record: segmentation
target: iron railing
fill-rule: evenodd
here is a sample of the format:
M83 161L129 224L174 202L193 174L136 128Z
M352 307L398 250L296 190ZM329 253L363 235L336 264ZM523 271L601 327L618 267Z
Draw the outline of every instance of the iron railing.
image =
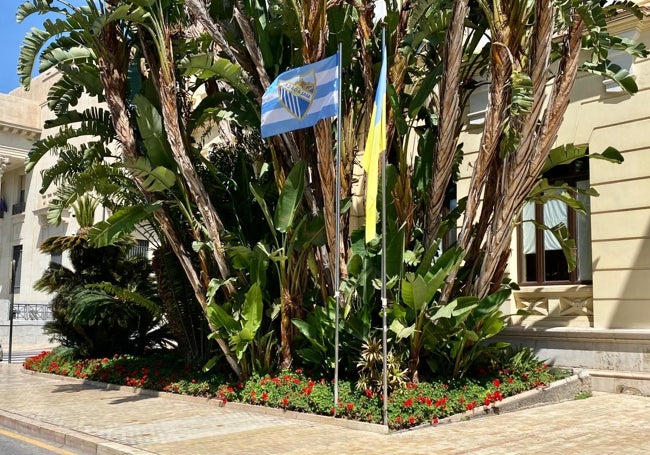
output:
M12 215L20 214L25 212L26 204L25 200L12 205Z
M41 320L48 321L53 319L52 309L50 304L25 304L17 303L13 305L13 320Z

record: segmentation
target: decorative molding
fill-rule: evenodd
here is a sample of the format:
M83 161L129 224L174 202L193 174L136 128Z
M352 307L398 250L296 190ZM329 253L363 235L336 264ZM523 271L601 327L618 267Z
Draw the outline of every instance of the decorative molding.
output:
M534 315L549 316L549 306L548 297L527 296L518 294L515 297L515 302L516 310L524 310Z
M559 297L560 313L561 316L593 316L593 297L587 297L573 296L565 297Z
M31 128L23 126L0 122L0 132L8 133L8 134L21 136L26 138L30 140L35 140L39 138L41 134L41 129Z
M547 327L565 327L570 326L589 327L593 326L594 311L593 306L593 291L591 286L549 286L539 288L529 287L515 292L513 296L514 312L521 311L527 313L522 315L512 315L511 324L515 326L528 327L540 326Z

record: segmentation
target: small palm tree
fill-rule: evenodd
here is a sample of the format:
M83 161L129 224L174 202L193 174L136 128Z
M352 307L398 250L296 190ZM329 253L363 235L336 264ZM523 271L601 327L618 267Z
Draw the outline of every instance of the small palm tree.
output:
M91 247L88 242L88 232L93 224L97 202L91 195L84 195L72 206L80 227L74 235L50 237L40 246L41 251L47 253L68 251L73 268L69 269L59 264L52 263L35 285L36 290L56 294L52 300L53 321L46 324L45 331L63 345L73 348L78 355L99 357L111 355L117 352L141 352L148 347L162 344L166 339L165 329L161 325L161 306L155 294L155 284L151 278L151 268L146 257L128 257L131 243L125 240L118 244L97 248Z

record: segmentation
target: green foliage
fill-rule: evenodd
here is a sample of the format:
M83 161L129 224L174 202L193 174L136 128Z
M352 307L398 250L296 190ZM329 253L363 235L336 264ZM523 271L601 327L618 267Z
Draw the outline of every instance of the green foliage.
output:
M296 353L300 360L300 365L315 374L328 375L334 370L335 336L336 325L335 312L336 308L334 299L330 298L326 307L320 305L312 307L303 319L293 318L292 323L299 331L301 336L296 340ZM352 313L344 314L339 321L339 347L341 354L339 367L342 377L353 377L356 371L355 362L362 349L362 343L368 339L370 330L370 315L367 309Z
M505 326L507 316L502 313L501 306L510 295L513 288L517 289L515 284L505 284L502 289L482 299L470 296L458 298L439 309L436 315L438 318L431 337L427 339L427 346L432 352L429 365L436 374L445 377L462 377L466 376L481 363L489 362L509 345L503 342L487 343L489 339L499 334Z
M356 383L356 388L365 391L369 390L376 394L383 392L383 349L382 342L376 337L369 337L367 341L363 343L360 355L360 359L357 363L359 374L359 378ZM387 355L386 362L387 378L387 382L389 393L403 388L408 381L408 371L403 368L404 361L396 354L393 348Z
M150 275L151 269L146 258L138 257L128 257L129 244L96 248L89 247L85 234L82 232L75 236L64 238L51 238L40 248L46 252L67 250L74 269L68 269L58 264L51 264L34 286L36 290L54 294L52 301L53 321L46 324L44 330L64 346L71 347L78 356L107 356L116 353L140 353L153 346L163 346L169 340L161 318L160 303L156 298Z

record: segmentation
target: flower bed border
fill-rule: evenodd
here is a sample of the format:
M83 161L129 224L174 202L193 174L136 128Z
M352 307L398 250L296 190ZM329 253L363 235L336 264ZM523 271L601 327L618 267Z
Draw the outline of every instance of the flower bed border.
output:
M377 424L327 416L231 401L224 403L221 399L214 397L209 398L179 394L136 387L106 383L97 381L34 371L22 368L23 373L50 378L54 377L62 381L78 383L85 387L128 392L138 395L152 396L184 401L200 402L221 407L225 406L231 409L279 417L289 418L321 424L334 425L346 428L380 434L389 434L432 427L432 423L425 423L408 429L392 430L381 424ZM521 410L533 407L573 400L579 393L592 391L591 377L588 371L582 370L567 378L555 381L548 385L514 395L488 407L480 406L472 410L440 419L437 425L441 425L470 420L483 417Z

